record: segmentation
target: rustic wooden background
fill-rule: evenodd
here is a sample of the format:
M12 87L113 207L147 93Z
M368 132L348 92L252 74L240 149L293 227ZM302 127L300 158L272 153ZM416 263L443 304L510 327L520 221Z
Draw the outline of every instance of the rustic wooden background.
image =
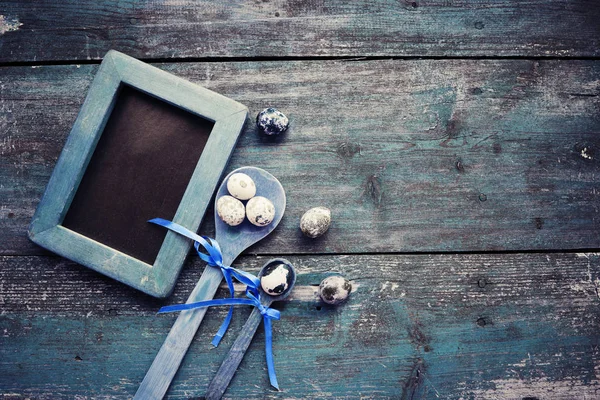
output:
M248 105L251 115L227 170L254 164L278 176L288 194L288 209L280 226L271 236L250 249L235 265L255 272L271 256L287 256L299 269L298 285L289 301L279 304L284 318L274 324L274 353L282 393L269 389L264 360L263 334L260 330L227 393L227 398L600 399L600 11L600 3L591 0L509 1L397 1L285 0L220 1L0 1L0 399L132 398L176 316L154 314L160 306L185 300L205 266L191 256L172 297L161 302L48 252L28 241L25 232L103 55L110 49L122 51ZM239 309L219 349L209 343L227 310L210 310L166 397L178 400L201 397L250 310ZM330 273L344 273L355 285L350 301L336 308L319 303L315 286ZM280 139L259 137L251 118L271 104L290 116L292 129ZM333 226L320 240L303 239L297 224L302 213L317 204L332 208ZM213 227L209 217L200 231L211 235Z

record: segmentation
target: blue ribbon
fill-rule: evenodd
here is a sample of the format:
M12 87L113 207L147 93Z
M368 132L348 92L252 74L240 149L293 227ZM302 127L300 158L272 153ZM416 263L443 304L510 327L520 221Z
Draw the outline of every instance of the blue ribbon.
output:
M235 268L223 264L222 252L217 241L207 237L202 237L175 223L161 218L157 218L147 221L166 228L194 240L194 246L200 258L211 266L220 268L226 281L232 298L226 299L216 299L191 303L173 305L162 307L157 313L167 313L214 306L231 305L229 311L219 330L213 339L212 343L215 347L219 344L229 325L232 317L234 305L251 305L257 307L263 317L265 337L266 358L270 382L272 386L279 390L275 372L272 350L272 330L271 319L280 320L280 312L262 304L259 289L260 281L256 276ZM234 297L234 290L232 277L247 286L246 293L247 299ZM208 254L200 252L200 246L204 247Z
M272 348L272 330L271 319L280 320L280 311L263 305L260 300L260 293L256 297L250 287L246 291L247 299L241 298L216 299L191 303L173 305L162 307L157 313L165 313L181 311L213 306L234 305L251 305L258 308L263 318L265 333L265 343L266 357L269 379L272 386L279 390L279 388L275 372Z
M184 227L171 221L160 218L156 218L148 221L161 226L194 240L194 246L200 258L211 266L220 268L229 289L231 298L234 298L234 289L232 276L242 283L257 290L260 283L259 279L253 275L229 266L224 265L220 246L216 240L198 235ZM213 339L212 344L217 347L229 326L233 315L233 306L232 304L227 315L220 328ZM209 253L205 254L200 251L200 245Z

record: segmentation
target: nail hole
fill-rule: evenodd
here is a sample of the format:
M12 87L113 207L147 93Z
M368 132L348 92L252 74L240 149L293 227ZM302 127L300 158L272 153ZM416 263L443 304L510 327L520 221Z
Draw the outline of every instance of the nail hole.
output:
M315 307L317 311L321 311L322 307L321 306L317 306Z
M75 358L76 361L82 361L82 358L80 356L76 355Z
M485 318L481 317L479 318L478 318L476 322L478 326L483 327L487 325L487 320L486 322Z
M478 197L481 202L483 202L487 200L487 195L483 193L480 193Z
M411 5L413 8L417 8L418 6L417 2L412 2Z
M480 278L482 279L479 279L477 283L480 288L484 288L487 284L487 282L485 278Z
M464 166L461 159L460 159L456 161L455 165L456 169L460 172L464 172Z

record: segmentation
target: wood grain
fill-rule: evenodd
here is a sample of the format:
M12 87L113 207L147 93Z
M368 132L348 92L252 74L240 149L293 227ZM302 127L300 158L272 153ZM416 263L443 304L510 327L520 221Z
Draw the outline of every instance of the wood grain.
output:
M5 1L1 5L3 17L0 21L0 62L19 62L99 60L108 49L115 49L143 59L237 57L295 57L426 56L430 57L467 56L587 57L600 55L600 5L596 1L538 0L523 2L508 0L490 1L410 0L350 1L338 0L324 1L238 0L227 2L180 0L138 2L134 0L114 1L80 1L70 0L39 2Z
M298 271L298 282L289 301L276 305L282 312L282 319L274 323L274 352L278 378L286 398L356 398L361 396L383 398L476 398L480 399L533 397L558 399L595 398L599 389L600 255L596 253L514 254L299 256L288 257ZM131 398L176 316L154 314L160 306L184 301L199 277L203 265L195 260L185 267L172 298L161 302L59 257L0 257L0 386L3 397L70 398L76 397ZM213 349L210 342L228 308L210 310L166 398L185 399L202 395L251 310L237 307L230 331L219 348ZM270 391L264 361L264 335L260 328L227 392L226 398L278 398L282 395ZM318 302L315 285L332 273L343 273L355 286L348 303L334 308ZM239 265L255 273L268 257L245 257ZM228 296L224 285L217 296Z
M250 253L265 254L591 249L600 247L600 231L598 178L600 174L600 61L483 60L390 60L382 61L345 61L251 62L164 64L158 66L249 106L250 115L227 171L247 164L262 167L277 177L286 189L289 207L281 224L271 237L250 249ZM7 255L46 254L27 240L25 232L97 67L88 65L74 66L13 67L0 69L0 223L0 253ZM283 137L271 139L258 135L252 119L260 110L273 104L289 115L292 127ZM307 209L321 205L331 208L333 223L328 233L317 241L304 238L298 228L300 217ZM211 220L202 226L201 233L213 234Z

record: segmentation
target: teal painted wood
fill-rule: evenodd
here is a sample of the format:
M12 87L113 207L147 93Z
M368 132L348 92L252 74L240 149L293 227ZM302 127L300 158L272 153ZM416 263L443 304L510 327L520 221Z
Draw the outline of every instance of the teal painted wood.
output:
M274 353L282 394L269 388L264 362L264 335L260 328L226 393L229 399L290 398L355 398L361 396L383 398L440 398L444 399L517 398L530 397L559 399L594 398L600 386L597 374L600 320L600 255L595 253L569 254L493 254L289 256L298 273L298 282L288 301L276 304L283 317L274 324ZM0 393L6 396L63 399L78 397L131 398L176 316L155 314L159 307L168 303L152 298L59 257L0 257L0 282L2 289L0 324ZM165 398L171 399L201 398L251 311L249 307L236 307L230 332L217 349L210 342L227 311L226 307L210 309ZM343 273L355 286L348 303L331 308L317 301L316 285L331 273ZM196 283L204 263L194 260L182 273L170 303L184 301ZM269 257L240 257L237 266L255 273ZM224 284L217 293L221 298L228 295Z
M599 248L600 224L596 211L600 202L596 181L600 173L599 61L457 60L390 60L386 61L323 61L160 64L161 68L248 105L253 116L268 105L275 105L291 117L291 127L284 137L273 140L259 135L253 123L247 123L231 159L230 169L252 164L263 167L277 176L287 189L288 209L278 231L248 251L260 254L529 250ZM0 252L4 254L45 254L27 239L25 231L97 67L75 66L19 67L0 69L0 149L2 156L0 199ZM309 208L322 204L332 210L333 222L329 232L317 241L304 238L298 228L300 216ZM206 221L201 232L214 232L212 221Z
M224 223L219 217L215 208L214 217L216 228L215 239L219 244L223 253L223 265L231 265L238 256L248 247L269 235L277 226L283 217L286 206L286 196L285 191L277 179L269 173L259 168L253 167L243 167L233 171L225 177L216 194L216 199L228 194L227 181L231 174L241 172L251 177L255 183L257 190L256 195L265 197L271 200L275 208L275 215L270 225L263 227L258 227L251 224L247 219L240 225L232 227ZM158 353L135 394L135 398L141 400L162 399L178 369L206 313L207 308L185 311L180 313ZM208 300L213 298L222 279L221 269L207 267L189 296L186 303Z
M106 56L90 88L86 99L76 120L28 230L30 239L39 245L153 296L164 297L170 295L191 244L173 233L168 233L153 265L148 264L61 226L63 220L112 110L121 85L126 84L183 109L215 122L213 129L178 208L174 221L193 230L198 228L212 195L229 159L247 115L247 109L239 103L115 51L110 51Z
M2 3L1 47L0 62L99 60L108 49L114 48L142 59L260 57L350 57L373 56L381 57L412 56L443 57L453 56L596 57L600 55L599 27L600 7L597 2L582 0L534 0L525 2L502 0L481 2L463 1L389 0L348 2L343 0L278 2L272 1L206 1L180 0L176 2L139 2L134 0L87 2L54 0L34 4L16 1Z

